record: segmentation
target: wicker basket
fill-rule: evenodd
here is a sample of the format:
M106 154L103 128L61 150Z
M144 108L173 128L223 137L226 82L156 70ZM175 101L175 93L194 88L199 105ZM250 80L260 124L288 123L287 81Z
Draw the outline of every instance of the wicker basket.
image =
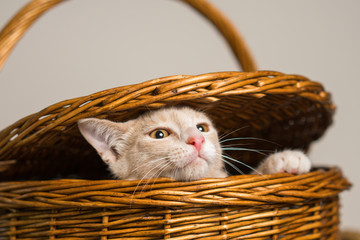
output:
M261 149L290 148L307 149L311 142L319 138L331 123L334 107L329 95L320 84L298 75L289 75L272 71L255 71L255 66L240 36L227 19L208 3L202 0L184 0L211 21L227 40L244 72L218 72L194 76L182 75L160 78L134 85L120 87L57 103L18 121L0 132L0 239L251 239L338 239L339 209L338 194L351 186L337 168L318 168L309 173L297 176L285 173L272 175L242 175L219 179L204 179L192 182L178 182L165 178L140 181L106 180L107 171L97 155L80 136L76 126L77 120L87 117L105 118L117 121L128 120L147 110L172 105L188 105L205 111L213 120L220 133L232 132L229 137L247 136L269 140L256 142ZM0 67L27 28L44 12L62 1L58 0L34 0L22 9L9 23L0 34ZM246 163L257 164L259 156L252 152L238 156ZM87 180L71 179L48 180L60 175L65 176L75 173ZM240 126L248 126L241 131L234 131Z

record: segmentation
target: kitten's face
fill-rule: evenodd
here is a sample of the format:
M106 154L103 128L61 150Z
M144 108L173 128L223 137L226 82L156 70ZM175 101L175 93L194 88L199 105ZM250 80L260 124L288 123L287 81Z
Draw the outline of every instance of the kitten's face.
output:
M203 113L187 108L170 108L166 109L162 109L142 115L137 119L122 123L114 123L106 120L90 119L84 119L79 122L79 126L80 130L84 136L96 149L104 161L108 164L111 171L116 177L124 179L135 179L165 177L169 177L178 180L196 180L205 177L226 177L227 175L224 169L223 162L221 156L221 148L218 139L218 135L209 118Z

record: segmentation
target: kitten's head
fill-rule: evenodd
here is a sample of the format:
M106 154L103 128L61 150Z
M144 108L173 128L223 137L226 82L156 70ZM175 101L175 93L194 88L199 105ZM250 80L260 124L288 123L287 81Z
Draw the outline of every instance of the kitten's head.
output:
M88 142L95 148L101 157L108 166L115 177L123 179L136 179L164 177L169 177L178 180L196 180L205 177L226 177L227 175L224 169L217 132L209 118L203 113L185 107L183 108L166 108L146 113L136 119L121 123L117 123L106 120L102 120L93 118L80 120L79 125L80 131Z

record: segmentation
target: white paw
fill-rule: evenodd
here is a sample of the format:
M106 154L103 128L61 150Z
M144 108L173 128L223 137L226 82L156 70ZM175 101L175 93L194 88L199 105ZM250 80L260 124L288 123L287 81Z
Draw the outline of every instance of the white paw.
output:
M276 173L285 172L295 174L299 174L308 173L311 168L311 164L310 160L303 152L294 150L287 150L272 154L265 159L261 164L258 169L260 173L265 174L272 174Z

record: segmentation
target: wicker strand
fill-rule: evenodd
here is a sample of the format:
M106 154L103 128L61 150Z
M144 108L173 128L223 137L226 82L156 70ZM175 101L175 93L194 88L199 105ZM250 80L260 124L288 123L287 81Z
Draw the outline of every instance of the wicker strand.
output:
M56 232L56 218L53 216L51 216L50 219L50 239L53 240L51 239L56 239L56 238L55 234L52 233ZM52 215L56 215L57 211L57 210L54 209L52 212Z
M171 213L169 212L170 213L166 213L165 216L165 220L164 229L166 233L166 230L171 229L171 224L170 226L169 221L171 218ZM171 236L169 233L164 235L164 239L170 239L171 237Z
M10 220L10 231L15 232L17 231L16 226L16 224L15 224L17 221L16 217L11 217ZM10 240L16 240L16 235L12 235L10 238Z
M102 229L104 235L102 237L101 235L101 240L106 240L108 239L107 235L108 229L107 227L104 227L103 230ZM102 222L104 226L107 226L109 223L109 216L103 216L103 220Z

